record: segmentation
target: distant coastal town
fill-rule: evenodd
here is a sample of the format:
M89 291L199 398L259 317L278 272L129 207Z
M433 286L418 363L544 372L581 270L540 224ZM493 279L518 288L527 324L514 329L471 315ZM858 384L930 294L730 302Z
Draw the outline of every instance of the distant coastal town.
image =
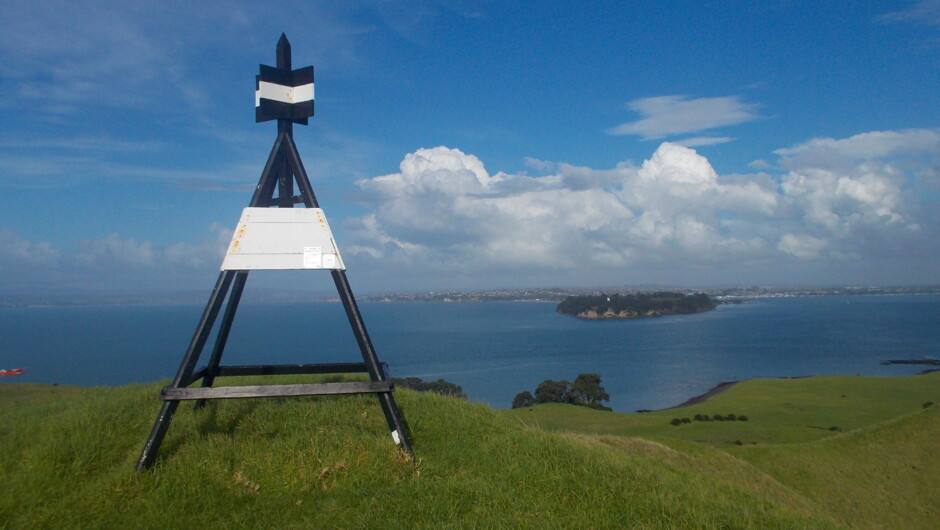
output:
M456 303L479 302L543 302L558 303L568 297L579 296L624 295L668 291L686 294L705 293L718 304L737 303L757 298L858 295L940 294L940 285L879 287L850 286L838 287L763 287L757 286L718 288L684 287L657 285L627 285L588 288L568 287L502 288L478 290L456 290L390 293L356 293L356 299L361 302L437 302ZM201 289L175 292L126 294L87 293L73 294L17 295L0 293L0 307L23 307L101 305L158 305L203 304L209 291ZM335 293L327 294L285 289L268 289L263 294L252 296L252 301L267 303L323 302L338 302Z
M653 286L629 286L594 288L553 288L497 289L466 291L433 291L421 293L402 293L358 296L358 300L374 302L480 302L491 301L524 302L560 302L566 298L574 296L597 296L609 294L633 294L666 291L680 292L689 295L696 293L704 293L719 303L733 303L744 299L763 298L849 295L896 295L919 294L940 294L940 285L926 286L874 287L847 286L843 287L798 287L784 288L762 287L738 287L714 289Z

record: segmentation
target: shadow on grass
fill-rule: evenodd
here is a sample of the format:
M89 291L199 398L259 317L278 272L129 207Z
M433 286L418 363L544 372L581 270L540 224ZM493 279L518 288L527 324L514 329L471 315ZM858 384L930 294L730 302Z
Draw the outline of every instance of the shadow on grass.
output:
M166 461L173 457L184 445L194 440L206 438L215 435L234 436L240 424L249 419L258 407L262 405L261 400L255 399L242 399L235 403L216 403L209 401L202 407L194 410L193 406L189 404L190 410L182 410L187 404L182 404L174 416L174 420L168 428L168 435L164 440L159 449L158 460ZM179 417L183 415L195 415L195 429L186 429L181 424L187 419ZM220 411L220 406L225 406L226 410Z
M237 410L229 410L224 414L220 415L219 409L222 403L209 402L202 408L194 411L199 419L197 423L197 431L200 437L204 437L215 434L233 435L240 424L253 414L262 403L261 399L244 399L237 401ZM229 408L236 404L228 403Z

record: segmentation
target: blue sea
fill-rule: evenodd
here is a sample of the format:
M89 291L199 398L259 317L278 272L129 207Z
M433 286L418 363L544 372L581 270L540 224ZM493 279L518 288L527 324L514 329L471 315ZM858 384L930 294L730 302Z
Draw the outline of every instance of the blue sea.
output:
M840 296L755 299L740 305L723 305L708 313L622 321L584 321L555 313L555 303L523 302L429 303L359 303L378 355L396 377L415 376L428 380L442 378L462 386L471 401L483 401L495 408L508 408L514 396L546 379L573 379L580 373L600 373L614 410L626 412L674 406L723 382L772 377L797 377L818 374L911 375L930 367L915 365L880 365L881 360L940 358L940 295L901 295L897 296ZM0 309L0 368L28 367L22 376L0 378L0 385L15 381L87 385L117 385L173 378L202 311L203 305L155 306L36 307ZM276 304L244 303L239 309L223 360L224 364L267 363L357 362L362 359L340 303L317 302ZM199 364L208 358L208 347Z

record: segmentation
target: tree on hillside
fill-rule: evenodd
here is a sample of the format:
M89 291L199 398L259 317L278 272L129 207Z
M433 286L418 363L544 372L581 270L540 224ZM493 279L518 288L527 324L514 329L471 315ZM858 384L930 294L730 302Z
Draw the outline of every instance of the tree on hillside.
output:
M587 374L579 374L571 386L569 393L571 401L575 404L605 410L611 410L607 407L602 405L599 401L609 401L609 396L601 385L601 379L598 373L589 373Z
M539 404L546 403L565 403L569 402L568 395L569 382L565 380L558 381L550 380L546 380L539 384L535 391L535 403Z
M590 373L586 374L579 374L574 383L563 380L558 381L552 380L545 380L537 386L534 396L528 391L521 392L515 396L511 408L521 408L531 406L535 404L554 403L565 403L588 407L600 410L613 410L599 403L603 401L609 401L609 396L601 385L601 379L599 374Z
M533 395L528 391L524 391L516 395L512 403L512 408L523 408L532 406L535 403Z

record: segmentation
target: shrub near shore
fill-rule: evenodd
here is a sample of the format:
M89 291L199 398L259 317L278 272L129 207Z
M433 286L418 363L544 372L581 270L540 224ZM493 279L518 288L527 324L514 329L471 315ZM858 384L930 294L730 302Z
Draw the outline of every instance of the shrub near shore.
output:
M555 403L563 403L586 407L599 410L611 411L612 409L603 405L601 401L609 401L609 396L601 384L601 379L599 375L594 373L579 374L573 383L563 380L559 381L551 380L545 380L536 387L534 396L528 391L519 392L512 401L512 408L528 407L540 404Z

